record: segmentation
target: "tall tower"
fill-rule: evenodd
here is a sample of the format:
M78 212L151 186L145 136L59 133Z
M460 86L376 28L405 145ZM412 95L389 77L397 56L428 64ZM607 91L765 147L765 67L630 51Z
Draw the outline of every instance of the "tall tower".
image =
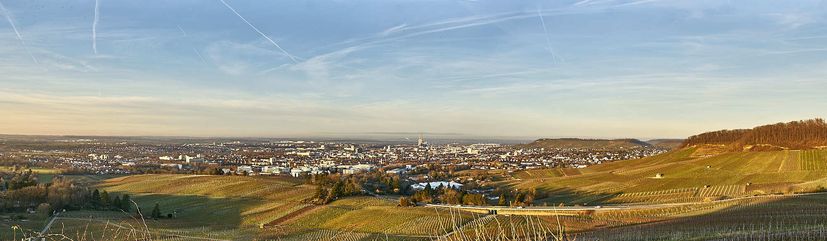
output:
M425 141L424 140L423 135L420 134L417 145L419 147L423 147L425 145Z

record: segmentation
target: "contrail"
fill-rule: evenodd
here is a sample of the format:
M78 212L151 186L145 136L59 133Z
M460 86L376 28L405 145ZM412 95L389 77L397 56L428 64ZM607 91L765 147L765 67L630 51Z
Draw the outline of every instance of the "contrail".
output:
M22 41L22 37L18 30L14 21L12 18L11 14L5 7L2 3L1 1L0 4L0 11L1 9L3 13L9 23L10 24L18 39L18 40Z
M2 11L7 20L11 26L16 35L17 38L27 53L37 65L39 62L36 58L31 52L23 39L19 31L16 26L15 22L10 11L7 10L4 5L0 1L0 11Z
M557 61L557 57L554 52L546 25L540 8L538 7L537 11L539 19L540 19L541 25L544 31L544 33L548 49L552 56L553 60Z
M197 48L193 47L192 49L197 56L204 64L208 64L208 63ZM188 38L189 38L188 34L180 25L176 25L176 26L183 35L183 37Z
M95 0L94 11L94 19L92 25L92 46L94 54L98 54L97 48L96 37L96 30L99 20L99 0Z
M197 48L193 48L193 49L196 54L204 64L208 64L208 62L206 60L201 54L198 50Z
M188 35L186 31L179 25L176 25L179 30L183 35L184 37L188 37Z
M266 39L283 53L289 57L294 63L299 63L293 55L289 53L274 41L247 20L241 15L233 8L227 3L223 0L218 0L222 3L237 16L244 22L248 25L255 31L260 34L260 35Z

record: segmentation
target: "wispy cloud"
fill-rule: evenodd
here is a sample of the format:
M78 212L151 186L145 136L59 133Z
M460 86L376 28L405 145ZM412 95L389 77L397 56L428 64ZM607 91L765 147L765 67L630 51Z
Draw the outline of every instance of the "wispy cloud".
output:
M537 12L527 11L509 11L490 14L476 15L447 19L416 25L400 25L389 28L374 35L359 39L353 39L345 41L339 44L347 47L333 51L339 51L356 46L366 49L370 47L412 38L417 37L440 33L490 25L511 21L523 20L538 17L538 12L540 17L549 16L573 15L599 12L607 7L576 8L572 7L561 7L563 8L542 9Z
M211 62L215 64L221 72L232 75L240 75L258 72L262 67L281 62L273 57L284 56L281 52L268 47L267 43L263 41L259 41L252 43L246 43L222 40L211 43L207 45L203 56L208 58Z
M453 1L335 1L310 5L287 1L258 2L246 6L227 0L208 6L189 1L175 1L158 8L134 9L129 2L97 0L96 20L80 16L73 10L92 9L91 0L58 6L0 0L7 4L0 12L12 26L0 35L0 123L0 132L105 134L288 135L292 133L393 132L437 132L522 135L685 135L699 130L715 118L731 127L743 119L810 117L826 107L822 89L827 88L823 21L815 7L784 4L692 1L597 0L485 2L466 4ZM667 128L652 130L655 123L670 123ZM333 7L352 7L349 12L333 11ZM36 55L39 65L27 60ZM93 29L90 52L90 21ZM585 124L598 127L583 130Z
M394 26L383 31L382 31L381 35L383 36L387 36L391 34L395 33L402 30L406 27L407 27L407 24L402 24L400 25Z

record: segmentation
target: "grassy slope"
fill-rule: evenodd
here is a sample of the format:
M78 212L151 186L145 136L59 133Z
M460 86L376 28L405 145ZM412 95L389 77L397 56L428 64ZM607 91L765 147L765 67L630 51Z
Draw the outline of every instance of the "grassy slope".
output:
M300 240L304 240L320 233L327 233L378 235L384 239L384 235L396 236L396 238L427 237L435 237L449 232L476 217L470 213L423 207L403 208L396 207L395 203L389 201L368 197L357 197L340 200L314 210L285 224L286 229L292 234L289 238Z
M299 202L309 197L315 192L314 188L300 184L292 179L264 177L174 175L173 175L141 175L109 179L100 185L104 189L111 192L136 193L135 200L146 210L151 210L152 205L157 202L163 207L178 209L182 220L191 220L193 225L209 224L232 227L256 227L269 222L305 206Z
M515 174L520 180L504 183L519 188L536 188L554 193L551 198L538 202L595 203L664 202L678 202L701 201L705 199L767 193L798 191L805 189L813 189L822 184L827 175L827 151L821 150L725 153L709 156L696 154L696 148L687 148L648 158L615 162L577 170L580 175L562 175L566 169L534 171ZM657 173L663 174L664 178L654 178Z
M388 237L392 240L416 240L443 234L453 229L455 225L461 225L475 218L469 213L437 209L424 207L398 208L395 202L371 197L356 197L339 200L324 206L310 206L299 202L314 194L316 190L309 186L301 185L292 179L263 177L171 175L135 175L103 180L97 187L113 193L129 193L140 206L145 216L157 202L164 214L174 211L178 214L175 219L145 220L154 236L161 237L176 235L230 239L277 238L291 240L309 240L339 236L343 238L357 238ZM108 233L129 231L105 224L107 221L127 227L141 227L142 223L124 214L115 212L75 211L65 214L67 219L59 220L53 226L52 233L64 233L71 237L83 237L77 232L86 233L86 238L99 237ZM262 229L260 224L268 224Z
M111 193L129 193L147 216L157 202L164 214L176 212L177 217L173 219L147 220L146 223L152 231L161 234L169 234L226 239L251 239L260 231L259 226L289 214L306 206L299 201L312 196L316 189L309 186L301 185L296 179L274 177L207 176L199 175L135 175L102 180L98 187ZM55 225L67 225L71 232L77 231L76 223L89 224L93 229L87 231L92 234L105 232L95 228L102 228L107 220L127 226L141 227L141 223L126 215L115 212L95 212L82 211L67 213L67 217L89 219L94 221L61 220ZM57 233L62 231L56 228L51 231Z

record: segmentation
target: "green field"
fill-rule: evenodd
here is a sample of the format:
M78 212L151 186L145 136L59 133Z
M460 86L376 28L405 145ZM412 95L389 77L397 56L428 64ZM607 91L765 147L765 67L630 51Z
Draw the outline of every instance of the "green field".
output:
M40 231L42 227L46 224L47 219L46 215L18 213L11 214L7 213L0 215L0 235L0 240L14 240L15 238L19 240L24 235L28 235L33 232Z
M58 175L63 171L58 169L45 168L35 167L30 168L26 168L21 170L32 170L32 172L36 174L39 183L50 183L52 179L55 175ZM9 166L0 166L0 172L13 172L15 167Z
M157 202L163 214L174 213L174 219L139 220L135 208L129 214L111 211L102 212L72 211L60 216L49 232L56 234L86 235L93 237L107 233L106 228L127 231L146 225L152 236L157 238L196 237L222 239L252 239L259 234L261 226L287 215L308 205L301 203L303 199L310 197L316 191L312 187L301 184L298 180L290 178L183 175L139 175L118 177L98 181L97 187L114 194L129 194L146 216ZM76 233L82 223L86 232ZM76 177L84 180L89 177ZM107 225L118 224L123 227Z

